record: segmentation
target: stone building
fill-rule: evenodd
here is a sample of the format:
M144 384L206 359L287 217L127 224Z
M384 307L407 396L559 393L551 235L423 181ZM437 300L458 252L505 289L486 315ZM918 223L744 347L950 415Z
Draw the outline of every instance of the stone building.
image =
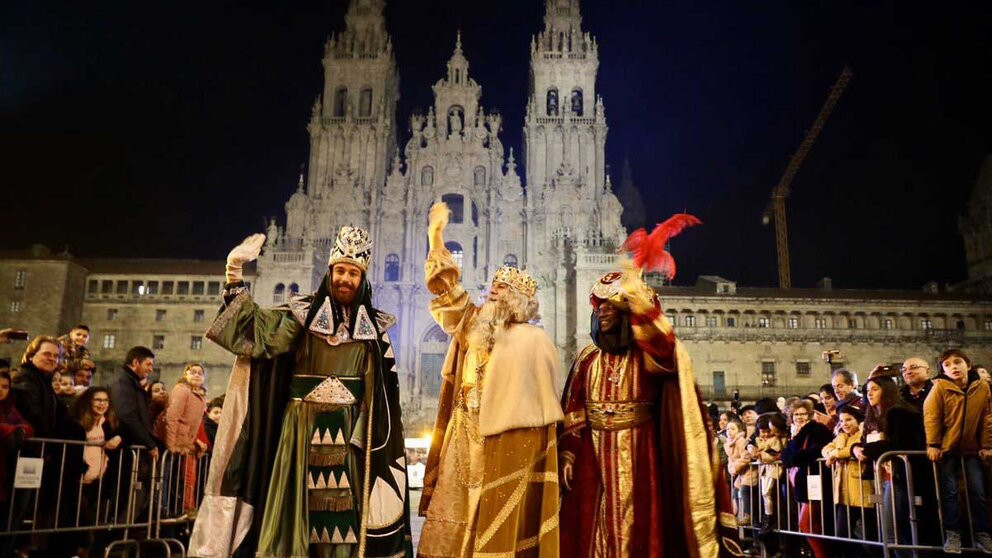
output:
M899 363L911 356L920 356L933 363L939 353L950 347L960 347L977 363L992 364L992 296L937 291L933 283L918 291L833 289L828 278L812 289L742 288L732 281L714 276L701 276L694 287L657 286L664 310L691 355L696 378L706 396L727 399L738 388L743 399L752 400L765 395L805 394L828 382L830 369L842 366L855 370L862 381L877 364ZM828 363L823 354L836 351Z
M984 293L992 293L992 155L988 155L984 160L970 199L966 216L962 217L959 222L959 228L963 236L968 267L968 280L960 287L966 290Z
M199 362L205 366L208 394L218 395L225 390L233 359L228 352L202 337L220 306L224 261L145 259L76 259L66 254L55 255L38 245L29 251L3 254L0 264L0 300L5 301L0 311L0 325L27 330L32 337L43 334L56 336L67 332L75 324L87 324L91 331L90 349L99 369L93 381L99 384L106 381L122 365L127 349L137 345L148 346L156 355L156 373L170 388L179 377L186 362ZM0 346L0 357L10 359L16 366L27 342L15 342ZM251 281L254 277L249 269L245 279Z
M453 211L446 235L447 246L462 266L464 286L480 296L496 268L508 263L529 270L539 281L543 324L556 341L566 361L575 351L578 337L575 302L585 298L584 287L604 269L595 256L613 252L626 233L620 223L621 207L606 176L605 143L607 130L603 100L595 92L599 50L594 38L582 30L578 0L547 1L544 28L531 43L531 78L524 125L526 189L512 149L506 150L500 138L503 125L500 115L482 108L482 86L473 79L460 34L454 35L454 50L433 89L434 101L425 114L409 115L410 137L399 150L395 125L399 78L380 0L352 0L345 16L345 29L328 40L323 57L324 85L311 114L309 163L286 207L286 220L269 224L267 243L259 260L255 296L261 305L281 304L294 294L311 292L325 272L330 244L341 225L356 225L370 230L375 246L370 274L376 306L400 318L392 333L404 392L405 414L415 422L432 420L440 383L439 372L448 340L426 311L431 296L422 285L422 266L427 250L427 212L435 201L445 201Z

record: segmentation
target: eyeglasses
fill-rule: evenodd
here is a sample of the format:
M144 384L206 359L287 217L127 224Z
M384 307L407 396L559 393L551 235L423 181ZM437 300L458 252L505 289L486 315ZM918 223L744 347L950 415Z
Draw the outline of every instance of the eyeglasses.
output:
M908 367L904 366L899 369L903 373L910 371L916 370L921 368L929 370L929 366L925 365L912 365Z

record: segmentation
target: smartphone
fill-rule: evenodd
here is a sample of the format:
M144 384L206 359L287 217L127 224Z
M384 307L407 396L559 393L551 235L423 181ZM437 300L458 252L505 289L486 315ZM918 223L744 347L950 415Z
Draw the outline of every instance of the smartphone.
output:
M29 338L29 334L27 331L19 330L12 330L7 334L7 338L11 340L26 340Z

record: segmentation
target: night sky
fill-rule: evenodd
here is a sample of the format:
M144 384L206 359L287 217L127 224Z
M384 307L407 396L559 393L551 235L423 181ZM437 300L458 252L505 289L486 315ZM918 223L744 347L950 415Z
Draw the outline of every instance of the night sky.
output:
M609 131L607 152L615 187L626 154L652 222L687 209L706 223L672 242L681 284L692 284L698 274L718 274L752 287L777 284L773 230L759 222L769 194L844 65L851 65L855 76L794 183L788 207L794 286L809 286L828 274L837 288L919 287L930 279L953 284L967 277L957 219L964 212L983 156L992 152L992 6L987 2L739 1L667 2L585 0L583 24L600 43L599 93L604 97ZM343 28L344 0L300 2L50 2L7 0L0 9L0 219L5 224L0 249L42 243L86 257L164 257L221 259L244 235L261 230L266 216L284 217L283 206L308 155L305 124L322 83L321 54L326 36ZM483 106L504 114L503 142L519 152L527 84L530 36L543 28L543 1L402 0L388 3L386 14L402 81L397 124L405 143L411 110L432 104L430 85L441 77L459 27L471 74L483 87Z

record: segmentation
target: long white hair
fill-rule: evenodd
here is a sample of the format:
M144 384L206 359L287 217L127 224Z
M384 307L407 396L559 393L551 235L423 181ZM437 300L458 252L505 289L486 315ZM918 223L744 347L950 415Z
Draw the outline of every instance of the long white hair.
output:
M515 323L524 323L537 318L539 307L537 300L517 291L509 289L495 301L487 300L473 318L467 337L470 346L488 351L492 349L496 341L509 325Z

